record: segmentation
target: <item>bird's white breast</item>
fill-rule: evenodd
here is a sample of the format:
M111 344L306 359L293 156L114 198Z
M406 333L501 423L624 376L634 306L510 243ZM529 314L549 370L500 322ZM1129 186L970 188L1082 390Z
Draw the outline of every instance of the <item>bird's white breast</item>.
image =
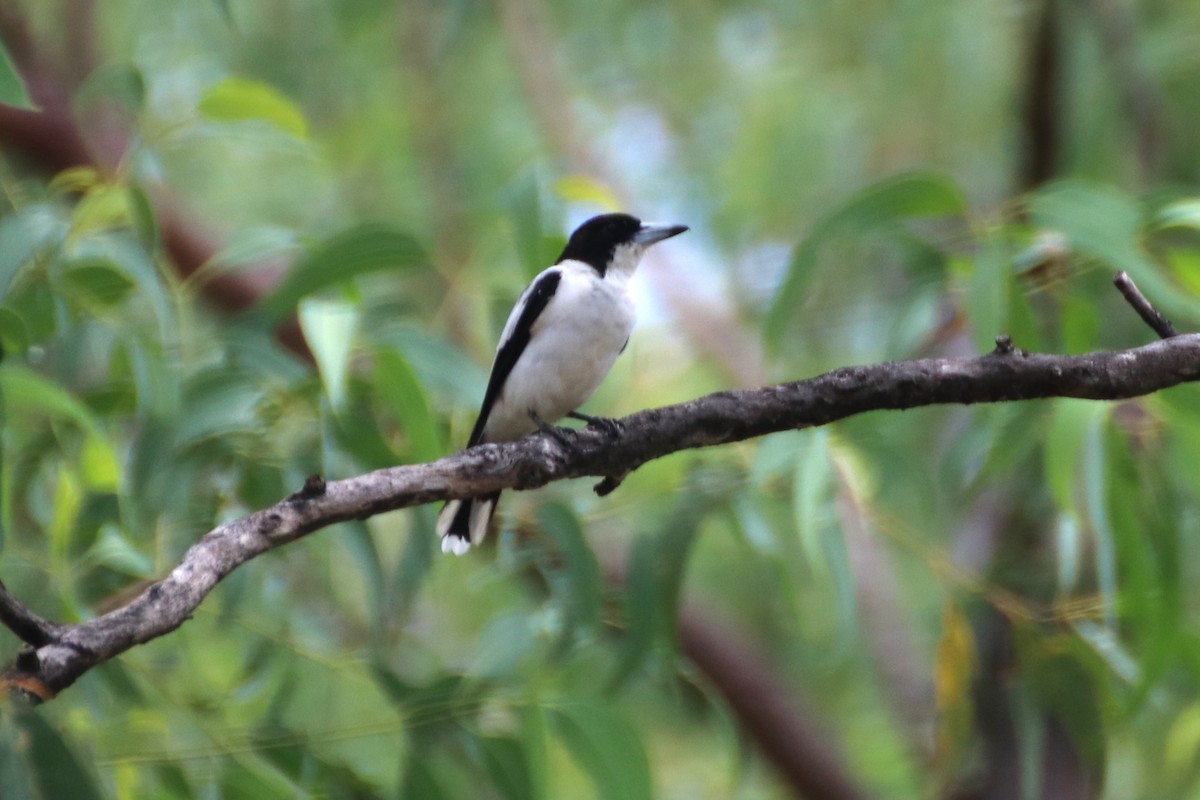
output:
M528 414L531 408L546 422L554 422L583 405L599 387L626 343L635 321L634 305L628 291L628 273L609 271L604 279L591 266L569 261L558 265L562 275L556 292L533 325L531 339L513 367L485 426L485 437L490 441L514 440L536 429Z

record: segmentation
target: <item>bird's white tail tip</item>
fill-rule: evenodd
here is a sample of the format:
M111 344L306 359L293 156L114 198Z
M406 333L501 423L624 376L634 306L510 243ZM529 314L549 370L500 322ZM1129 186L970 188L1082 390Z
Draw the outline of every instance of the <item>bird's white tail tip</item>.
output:
M457 535L447 535L442 538L441 547L443 553L452 553L457 556L461 556L467 553L471 547L470 541Z

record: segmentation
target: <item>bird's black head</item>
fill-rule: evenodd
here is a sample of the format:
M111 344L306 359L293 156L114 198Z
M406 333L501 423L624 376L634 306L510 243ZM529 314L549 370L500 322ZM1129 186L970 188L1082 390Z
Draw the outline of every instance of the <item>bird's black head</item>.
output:
M564 250L556 263L573 260L588 264L604 275L613 262L619 248L628 246L635 259L640 256L641 250L654 243L686 231L688 227L681 225L654 225L646 223L631 215L622 213L611 213L593 217L582 224L573 232Z

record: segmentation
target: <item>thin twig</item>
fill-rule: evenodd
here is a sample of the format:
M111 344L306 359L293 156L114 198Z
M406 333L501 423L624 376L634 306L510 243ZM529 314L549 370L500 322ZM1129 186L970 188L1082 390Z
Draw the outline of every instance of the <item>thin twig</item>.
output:
M1118 272L1114 278L1113 283L1129 303L1149 326L1164 340L1178 335L1172 323L1155 308L1141 292L1127 272L1122 270Z

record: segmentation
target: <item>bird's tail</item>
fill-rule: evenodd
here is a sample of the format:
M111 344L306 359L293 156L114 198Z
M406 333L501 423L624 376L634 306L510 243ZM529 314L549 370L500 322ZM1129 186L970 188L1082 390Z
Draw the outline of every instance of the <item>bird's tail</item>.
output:
M496 492L489 495L461 500L451 500L446 503L439 515L436 529L442 543L442 551L462 555L466 553L472 545L478 545L486 535L489 523L495 511L500 492Z

